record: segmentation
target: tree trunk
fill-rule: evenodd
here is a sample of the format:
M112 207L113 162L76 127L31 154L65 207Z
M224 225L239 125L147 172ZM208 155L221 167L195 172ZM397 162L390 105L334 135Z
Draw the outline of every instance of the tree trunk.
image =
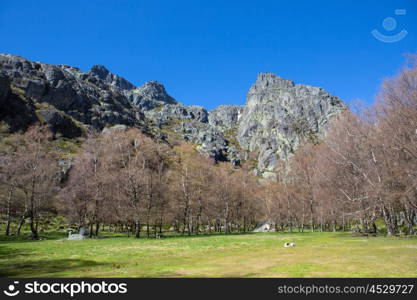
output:
M139 220L137 220L135 226L135 236L136 238L140 238L140 233L141 227L140 229L141 225Z
M5 232L6 236L9 236L10 234L11 215L11 202L13 191L13 187L11 187L9 191L9 194L7 200L7 212L6 210L7 218L6 228Z
M99 232L100 224L99 222L96 223L95 232L95 236L98 236Z
M311 197L310 202L310 222L311 232L314 232L314 213L313 200Z
M182 235L185 235L185 231L187 226L187 209L185 209L184 212L183 222Z
M89 237L92 238L93 236L93 222L90 222Z
M31 235L32 239L37 239L38 237L38 233L36 229L35 224L33 208L32 208L33 206L31 205L31 209L29 211L29 224L31 232Z
M23 213L18 226L16 233L16 235L20 235L21 229L25 221L27 213L26 209Z
M412 211L408 205L407 203L405 206L405 210L404 212L405 216L405 220L407 224L408 232L409 235L414 235L415 233L414 224L413 220L415 216L413 211Z
M187 225L188 235L191 235L192 231L192 223L191 214L189 214L188 221L187 220Z
M146 224L147 238L151 237L150 236L150 228L149 219L147 219Z
M199 233L200 226L201 220L202 210L203 210L201 205L200 204L199 210L197 215L196 224L196 235L200 234Z
M35 219L35 206L34 208L35 202L35 181L33 178L31 188L30 204L29 213L29 222L31 233L32 240L33 239L37 239L38 237L38 233L37 231L34 223Z
M389 206L387 208L384 204L382 207L382 210L384 221L386 225L387 231L387 235L390 236L397 234L396 221L395 216L393 216L393 214Z
M29 214L29 222L31 233L32 240L33 239L37 239L38 237L38 233L35 226L34 220L34 216L33 211L30 211Z
M226 201L225 216L225 232L227 235L230 231L229 226L229 205L228 201Z

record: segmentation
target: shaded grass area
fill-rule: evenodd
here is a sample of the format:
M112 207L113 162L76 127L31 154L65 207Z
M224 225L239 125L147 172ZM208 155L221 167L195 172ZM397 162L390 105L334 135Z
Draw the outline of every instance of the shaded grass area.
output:
M64 236L58 233L53 233L44 240L36 241L21 239L0 237L0 276L5 277L417 277L417 238L398 238L376 237L368 238L347 233L267 233L236 235L224 235L184 237L172 237L161 239L138 239L112 235L106 238L77 241L58 240ZM282 248L283 242L296 242L295 248Z

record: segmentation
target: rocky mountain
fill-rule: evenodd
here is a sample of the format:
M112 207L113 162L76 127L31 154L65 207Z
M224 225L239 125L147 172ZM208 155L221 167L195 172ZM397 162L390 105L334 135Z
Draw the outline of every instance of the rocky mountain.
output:
M259 151L257 170L265 176L271 175L278 160L288 158L297 148L303 140L315 140L324 134L332 117L346 109L346 105L338 98L330 94L321 88L300 84L296 84L292 81L281 78L271 73L260 73L256 82L250 89L247 95L247 101L239 120L237 138L242 148L248 152Z
M174 138L195 144L197 151L221 161L231 161L235 166L251 159L257 173L266 177L272 175L277 160L289 158L304 140L317 138L324 134L332 117L346 109L345 103L320 88L298 84L278 77L270 73L259 73L256 83L249 89L246 106L222 105L210 111L200 106L186 106L177 101L167 93L163 85L156 81L150 81L139 87L112 73L103 66L95 65L89 71L84 72L77 68L65 65L54 65L31 61L21 57L3 53L0 57L0 121L6 123L11 131L21 130L38 121L47 124L55 134L68 138L83 136L89 130L109 130L113 127L118 128L137 127L156 138L169 141Z
M150 110L165 104L176 104L177 102L176 100L167 94L163 85L156 81L151 81L146 83L142 86L131 91L131 93L127 93L129 99L133 104L136 107L142 110Z
M11 106L17 106L1 118L14 130L26 127L35 119L48 123L54 131L60 132L63 136L71 138L81 135L85 127L100 130L109 125L124 124L130 126L140 126L143 122L142 114L127 98L122 87L132 87L129 83L123 79L111 74L103 67L93 67L89 72L83 72L77 68L64 65L53 65L30 61L21 57L6 54L0 56L0 64L1 72L10 83L9 88L11 92L11 97L5 98L0 105L3 109ZM13 119L18 116L21 120L19 123ZM19 106L15 105L18 98Z

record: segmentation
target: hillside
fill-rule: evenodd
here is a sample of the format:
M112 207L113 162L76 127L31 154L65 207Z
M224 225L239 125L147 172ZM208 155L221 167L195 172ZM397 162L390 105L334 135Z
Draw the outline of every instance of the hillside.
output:
M7 124L9 131L13 132L24 129L36 122L46 123L57 137L73 138L84 136L86 132L108 130L115 126L137 127L143 132L157 139L171 142L174 138L195 144L198 151L219 161L230 161L236 166L250 159L258 175L271 176L278 160L286 159L294 153L302 142L317 138L325 133L332 118L347 108L340 99L320 88L301 84L281 78L271 73L260 73L256 81L247 94L247 100L244 106L222 105L210 111L200 106L186 106L169 95L162 84L156 81L150 81L139 87L112 73L103 66L95 64L87 73L69 65L54 65L31 61L21 57L3 53L0 57L0 120Z

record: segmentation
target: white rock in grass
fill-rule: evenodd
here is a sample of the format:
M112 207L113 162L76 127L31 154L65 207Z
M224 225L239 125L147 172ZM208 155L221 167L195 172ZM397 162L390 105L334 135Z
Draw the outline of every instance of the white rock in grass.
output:
M68 238L66 239L71 240L84 240L85 238L85 236L81 234L72 234L72 231L69 231L68 236Z
M69 234L68 239L69 240L84 240L85 238L86 237L80 234Z

